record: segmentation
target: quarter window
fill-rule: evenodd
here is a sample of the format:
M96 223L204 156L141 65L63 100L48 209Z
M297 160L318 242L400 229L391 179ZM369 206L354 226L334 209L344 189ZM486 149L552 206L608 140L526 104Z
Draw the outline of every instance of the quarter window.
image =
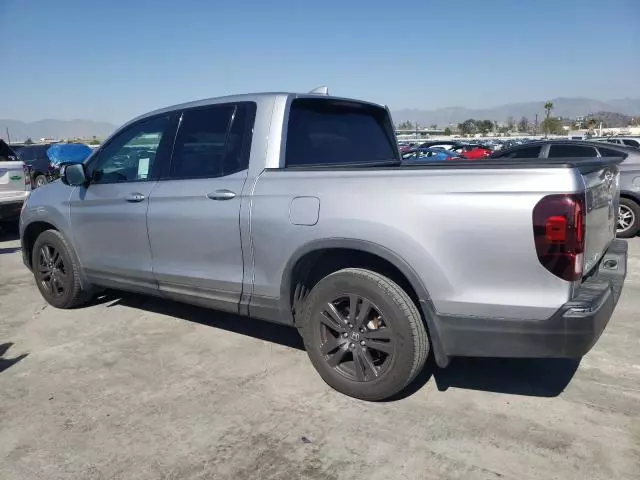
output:
M599 152L602 157L625 157L625 154L608 148L598 147Z

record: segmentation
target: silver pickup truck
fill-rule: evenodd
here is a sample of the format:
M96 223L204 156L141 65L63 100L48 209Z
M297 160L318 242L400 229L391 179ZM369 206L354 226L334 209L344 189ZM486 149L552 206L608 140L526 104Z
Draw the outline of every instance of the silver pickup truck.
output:
M64 166L60 180L33 191L21 216L20 229L25 264L33 271L38 288L48 303L59 308L78 307L98 289L106 287L149 294L298 327L313 365L328 384L347 395L369 400L385 399L401 391L422 368L431 350L439 367L445 367L452 356L581 357L591 348L609 321L619 297L626 273L626 242L614 239L619 193L618 158L452 161L415 165L401 163L389 112L384 106L321 94L270 93L224 97L173 106L138 117L114 133L84 164Z

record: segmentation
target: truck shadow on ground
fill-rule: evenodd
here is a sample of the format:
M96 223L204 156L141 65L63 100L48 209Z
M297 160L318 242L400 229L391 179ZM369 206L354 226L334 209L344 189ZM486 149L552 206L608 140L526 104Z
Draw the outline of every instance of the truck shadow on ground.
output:
M562 393L573 377L580 363L580 359L533 359L460 357L453 359L448 367L444 369L435 368L433 376L439 391L445 391L449 388L455 388L540 397L554 397Z
M444 392L450 388L454 388L539 397L553 397L561 394L573 377L580 363L580 359L518 359L461 357L452 359L450 365L444 369L437 368L431 356L426 366L414 381L401 393L393 397L389 401L399 400L410 396L417 392L433 378L439 391ZM108 292L96 301L102 304L111 301L109 307L119 305L171 316L192 322L271 342L304 351L304 344L296 329L286 326L184 304L163 299L132 294L112 294Z
M24 359L29 354L23 354L13 358L4 358L5 353L13 346L13 343L5 343L0 345L0 373L14 365Z
M17 226L15 228L12 226L8 227L4 226L0 226L0 242L18 240L19 236ZM15 247L0 247L0 255L5 254L11 254L21 250L20 246Z
M296 329L288 326L263 321L255 320L246 317L185 304L164 299L132 294L116 293L114 297L111 292L107 292L104 297L96 299L96 303L104 303L113 300L109 307L120 305L175 317L188 321L271 342L304 351L304 345L301 338Z

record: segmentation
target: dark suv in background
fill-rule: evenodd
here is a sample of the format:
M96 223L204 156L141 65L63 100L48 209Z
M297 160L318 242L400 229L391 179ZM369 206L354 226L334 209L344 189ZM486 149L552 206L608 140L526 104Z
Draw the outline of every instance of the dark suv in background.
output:
M48 183L56 178L56 169L52 166L46 153L51 144L36 144L32 145L11 145L12 149L29 168L31 177L31 185L35 188L39 187Z

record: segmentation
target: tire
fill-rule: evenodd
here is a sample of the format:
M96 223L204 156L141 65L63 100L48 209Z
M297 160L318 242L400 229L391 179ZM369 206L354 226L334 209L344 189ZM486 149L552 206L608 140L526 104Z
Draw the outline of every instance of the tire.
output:
M43 186L48 183L48 181L45 175L39 174L35 176L34 181L34 187L37 188Z
M401 392L423 368L429 352L429 343L426 329L416 306L406 292L390 279L372 271L355 268L347 268L328 275L316 284L307 298L298 325L310 360L325 382L336 390L349 396L364 400L375 401L384 400Z
M80 280L80 268L71 252L71 248L60 233L55 230L46 230L37 237L32 250L32 267L37 286L44 299L52 306L63 309L77 308L88 300L89 294L83 291Z
M628 198L620 197L620 206L619 217L617 225L617 238L633 238L640 230L640 205L633 200ZM626 215L624 219L624 224L623 223L623 214ZM624 225L624 229L620 227Z

